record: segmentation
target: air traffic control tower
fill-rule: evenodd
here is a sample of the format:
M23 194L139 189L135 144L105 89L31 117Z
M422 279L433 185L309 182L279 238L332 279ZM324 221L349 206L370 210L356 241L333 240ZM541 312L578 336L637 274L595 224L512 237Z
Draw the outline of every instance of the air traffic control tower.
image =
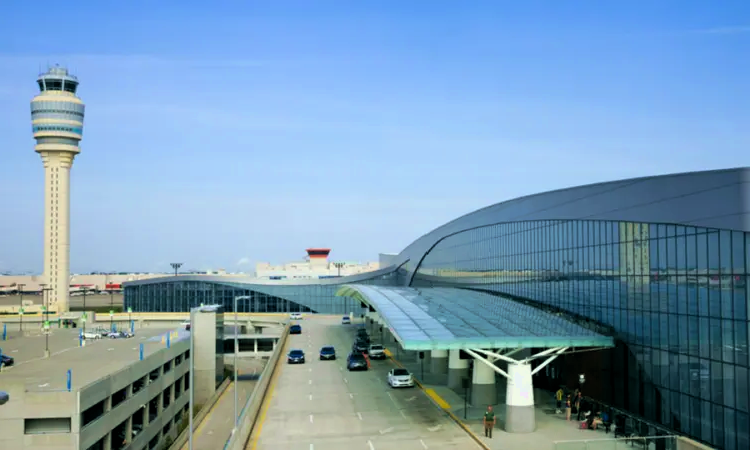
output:
M35 151L40 154L45 169L44 268L45 282L50 290L47 299L49 309L63 312L69 310L69 273L70 171L75 156L80 152L79 145L82 135L85 105L76 95L79 83L76 77L69 74L66 68L55 66L39 76L37 80L40 92L31 102L33 136L36 141Z

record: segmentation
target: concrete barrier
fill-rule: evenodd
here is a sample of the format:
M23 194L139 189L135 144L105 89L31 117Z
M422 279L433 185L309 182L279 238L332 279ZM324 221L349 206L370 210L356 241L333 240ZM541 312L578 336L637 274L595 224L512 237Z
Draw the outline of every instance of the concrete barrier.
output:
M193 425L195 431L208 413L213 407L221 396L226 391L232 380L231 378L226 378L220 385L206 404L202 406L200 411L194 416ZM189 436L190 427L186 427L176 438L173 443L169 448L169 450L178 450L187 444Z
M270 382L274 374L277 370L289 333L289 326L286 325L278 344L275 349L273 354L266 365L253 392L242 409L239 420L240 425L238 430L228 439L223 450L244 450L248 441L251 436L254 429L259 412L262 406L268 390Z

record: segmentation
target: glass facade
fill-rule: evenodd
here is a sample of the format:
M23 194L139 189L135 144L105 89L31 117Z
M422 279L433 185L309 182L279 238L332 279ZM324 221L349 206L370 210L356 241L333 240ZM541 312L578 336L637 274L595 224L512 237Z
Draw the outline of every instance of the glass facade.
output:
M721 448L730 449L749 448L748 337L750 326L748 315L747 263L750 259L750 238L743 232L674 225L605 221L545 221L505 223L471 229L444 238L427 253L414 276L411 286L450 286L479 289L529 300L593 319L613 328L620 347L613 353L612 390L615 405Z

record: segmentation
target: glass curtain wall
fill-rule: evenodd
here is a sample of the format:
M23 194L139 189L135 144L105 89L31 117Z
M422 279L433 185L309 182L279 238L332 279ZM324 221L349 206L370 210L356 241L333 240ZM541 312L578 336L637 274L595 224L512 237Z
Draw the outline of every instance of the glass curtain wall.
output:
M444 238L424 257L411 286L450 286L482 289L532 300L596 320L616 330L619 346L626 349L613 364L624 369L613 380L616 405L721 448L732 449L750 448L748 405L748 313L747 264L750 259L750 238L741 232L674 225L602 221L530 221L499 224L469 230Z

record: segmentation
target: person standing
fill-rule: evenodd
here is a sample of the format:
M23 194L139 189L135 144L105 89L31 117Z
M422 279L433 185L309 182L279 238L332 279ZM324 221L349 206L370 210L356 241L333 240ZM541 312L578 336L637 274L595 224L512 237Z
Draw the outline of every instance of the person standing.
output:
M492 431L496 423L496 419L494 411L492 406L488 406L487 411L484 413L483 420L485 435L485 437L492 438Z
M566 401L565 406L566 420L569 421L571 420L571 397L572 396L568 395Z
M579 390L576 396L575 401L575 405L577 413L577 420L581 421L581 416L583 415L582 406L582 392Z
M560 387L556 393L555 395L556 401L556 409L555 413L561 413L562 411L562 402L564 394L562 387Z

